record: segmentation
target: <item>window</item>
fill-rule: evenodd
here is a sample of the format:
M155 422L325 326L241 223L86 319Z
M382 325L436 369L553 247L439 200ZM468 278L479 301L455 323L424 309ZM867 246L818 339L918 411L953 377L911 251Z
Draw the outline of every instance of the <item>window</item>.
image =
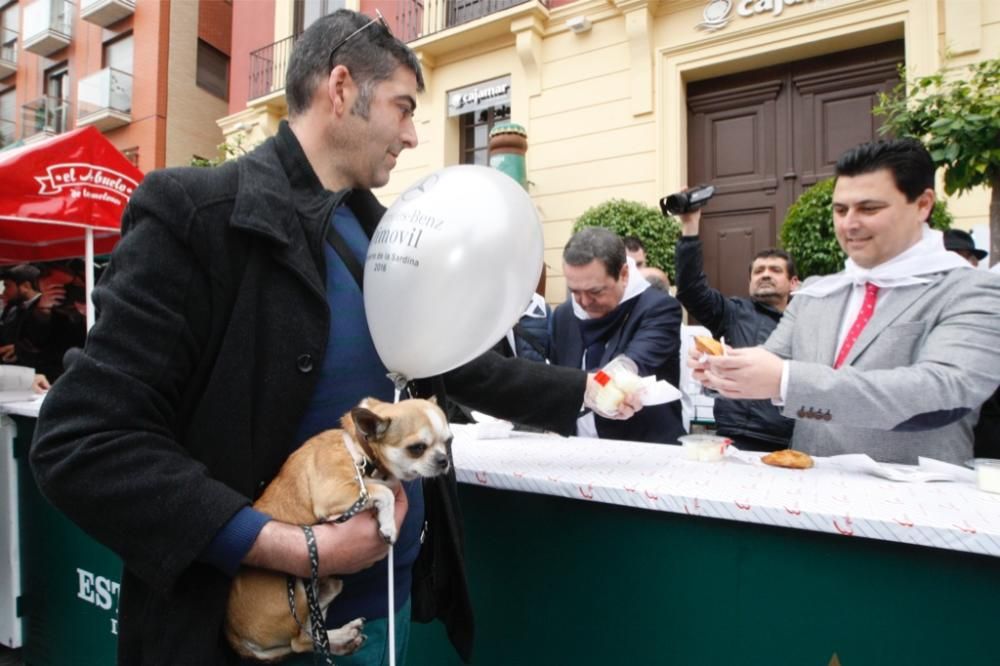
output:
M198 42L196 82L199 87L224 100L228 100L228 89L229 57L199 38Z
M497 122L510 119L510 105L502 105L504 106L482 109L459 116L460 130L460 163L488 166L488 153L489 133Z
M12 2L0 8L0 59L9 62L16 62L17 58L17 41L19 22L19 6L17 2Z
M345 0L296 0L294 11L294 31L296 35L300 34L316 20L339 9L344 8L345 4Z
M67 62L63 62L45 71L45 94L49 97L55 100L68 100L70 95L69 68Z
M6 146L13 142L14 138L16 105L16 90L12 88L0 92L0 147Z
M132 74L134 61L133 54L133 37L131 31L104 43L103 47L102 62L102 67L107 68L111 68L125 73Z
M45 71L44 80L44 89L46 97L42 106L35 113L36 128L42 131L57 134L68 130L68 117L69 99L71 95L69 69L67 62L62 62Z

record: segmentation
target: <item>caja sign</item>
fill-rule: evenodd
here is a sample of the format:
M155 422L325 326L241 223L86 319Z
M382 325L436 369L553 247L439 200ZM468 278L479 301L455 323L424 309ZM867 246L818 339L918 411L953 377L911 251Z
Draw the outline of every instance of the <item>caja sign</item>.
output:
M696 27L710 32L721 29L728 25L734 6L737 14L745 18L750 18L756 15L769 14L775 17L780 16L786 7L816 2L817 0L710 0L703 11L703 22ZM818 0L821 4L826 0Z

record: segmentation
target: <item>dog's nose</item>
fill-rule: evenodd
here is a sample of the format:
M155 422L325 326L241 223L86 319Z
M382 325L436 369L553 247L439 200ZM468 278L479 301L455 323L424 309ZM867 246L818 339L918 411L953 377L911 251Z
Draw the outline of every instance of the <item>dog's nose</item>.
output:
M448 468L449 464L449 460L447 455L442 454L438 454L435 459L435 463L439 468L443 470Z

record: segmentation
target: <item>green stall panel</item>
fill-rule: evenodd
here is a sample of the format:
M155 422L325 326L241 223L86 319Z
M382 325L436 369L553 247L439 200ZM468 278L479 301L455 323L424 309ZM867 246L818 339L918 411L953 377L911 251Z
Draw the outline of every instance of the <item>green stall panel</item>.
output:
M643 510L460 484L460 496L467 537L467 563L476 618L475 665L569 665L786 666L945 666L995 666L1000 663L1000 649L994 641L1000 598L1000 559L916 546ZM407 666L445 666L461 663L447 643L441 624L414 625Z
M1000 592L1000 559L923 547L621 507L461 484L459 489L466 528L467 563L476 618L475 664L503 666L632 664L694 666L879 666L1000 665L1000 651L992 641ZM16 416L19 483L24 659L27 666L103 666L114 663L119 560L54 510L38 492L25 457L35 421ZM414 625L407 666L447 666L460 663L446 639L441 624Z
M18 469L22 596L20 602L23 637L23 658L26 666L109 666L115 663L117 626L118 592L122 569L120 559L88 536L48 503L40 493L33 479L27 457L35 423L34 419L14 416L17 432L15 447Z

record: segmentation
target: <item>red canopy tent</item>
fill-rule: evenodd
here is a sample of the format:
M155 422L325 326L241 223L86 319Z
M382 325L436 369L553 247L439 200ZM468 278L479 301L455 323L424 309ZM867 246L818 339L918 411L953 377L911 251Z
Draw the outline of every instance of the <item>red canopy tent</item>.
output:
M43 141L0 152L0 264L48 261L84 256L87 268L87 303L93 281L93 256L110 252L119 239L121 216L127 201L144 175L93 126L64 133Z

